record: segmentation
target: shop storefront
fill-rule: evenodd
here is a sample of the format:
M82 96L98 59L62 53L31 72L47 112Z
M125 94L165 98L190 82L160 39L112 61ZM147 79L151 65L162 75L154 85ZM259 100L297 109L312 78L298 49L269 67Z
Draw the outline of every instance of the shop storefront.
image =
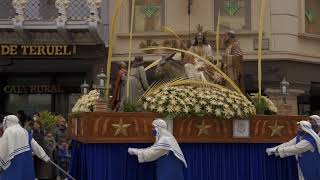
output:
M60 114L67 115L80 94L80 86L86 78L88 83L93 84L97 73L105 64L105 49L104 45L62 45L64 44L52 45L48 44L26 45L7 44L0 46L0 114L9 113L15 113L20 110L24 111L29 116L37 112L46 110Z

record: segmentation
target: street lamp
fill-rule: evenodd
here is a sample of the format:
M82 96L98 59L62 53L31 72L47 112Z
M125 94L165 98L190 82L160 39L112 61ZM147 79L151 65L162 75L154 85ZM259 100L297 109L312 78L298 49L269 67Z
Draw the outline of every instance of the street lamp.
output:
M81 87L81 93L84 94L88 94L89 90L89 86L86 81L85 79L82 85L81 83L80 89Z
M285 76L282 81L280 83L280 90L281 94L284 104L287 104L286 99L289 93L289 87L290 83L286 81Z
M101 68L101 70L100 74L97 75L97 79L99 84L98 84L97 88L99 92L100 96L99 97L100 99L104 99L105 96L104 95L105 85L106 75L103 70L103 68Z

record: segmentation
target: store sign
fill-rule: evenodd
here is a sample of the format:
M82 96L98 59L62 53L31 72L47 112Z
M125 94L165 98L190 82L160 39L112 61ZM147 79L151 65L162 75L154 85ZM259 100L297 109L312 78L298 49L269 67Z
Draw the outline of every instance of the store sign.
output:
M64 91L63 87L60 85L8 85L3 88L4 93L11 94L50 94L63 93Z
M0 56L68 56L72 55L76 53L76 46L62 45L0 45Z

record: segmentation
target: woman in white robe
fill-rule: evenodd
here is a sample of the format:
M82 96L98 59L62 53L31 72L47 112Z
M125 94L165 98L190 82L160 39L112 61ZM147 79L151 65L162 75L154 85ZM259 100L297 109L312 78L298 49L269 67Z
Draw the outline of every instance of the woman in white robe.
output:
M5 117L3 121L4 133L0 140L0 174L0 180L35 180L35 175L32 154L33 153L39 158L46 162L48 162L50 159L41 147L31 136L26 130L21 127L19 123L19 119L14 115L10 115Z

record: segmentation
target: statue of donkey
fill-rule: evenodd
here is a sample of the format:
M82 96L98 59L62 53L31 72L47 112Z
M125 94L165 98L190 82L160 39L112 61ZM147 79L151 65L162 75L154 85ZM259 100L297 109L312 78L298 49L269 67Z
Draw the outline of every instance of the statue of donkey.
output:
M172 57L174 57L176 53L172 53L167 56L162 57L161 61L159 63L156 68L155 73L156 78L159 79L172 79L176 78L187 77L182 57L178 60L176 60ZM214 70L206 70L205 73L206 78L211 82L215 83L222 84L223 80Z
M172 53L167 56L163 56L156 68L155 73L157 79L173 79L179 77L187 77L184 66L182 62L182 59L178 60L173 59L175 53Z

